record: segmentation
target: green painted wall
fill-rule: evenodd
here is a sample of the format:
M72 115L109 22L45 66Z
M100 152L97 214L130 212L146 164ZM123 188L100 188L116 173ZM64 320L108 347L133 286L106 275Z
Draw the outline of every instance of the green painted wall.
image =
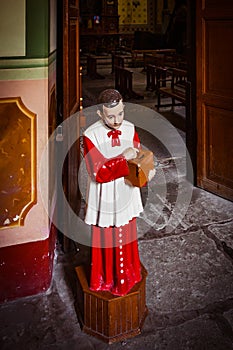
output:
M27 0L26 3L26 57L31 58L37 58L48 57L49 53L49 0Z

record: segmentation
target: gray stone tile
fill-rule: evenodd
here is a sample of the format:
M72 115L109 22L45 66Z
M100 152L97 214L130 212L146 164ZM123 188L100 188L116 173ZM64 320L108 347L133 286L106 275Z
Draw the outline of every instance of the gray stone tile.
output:
M159 234L176 234L176 229L179 225L179 232L187 230L191 225L186 219L186 214L190 209L190 205L192 198L193 186L189 182L181 179L180 183L175 181L171 182L166 182L158 184L150 183L148 191L145 195L146 197L144 201L145 204L144 211L141 215L138 221L139 227L139 236L142 237L148 232L154 232L155 236ZM143 227L144 223L148 227Z
M226 220L233 219L233 202L231 202L218 196L216 196L206 191L194 187L193 192L193 197L190 206L190 208L185 218L188 222L197 224L202 225L208 225L212 223L217 223L221 221Z
M233 220L233 202L224 199L192 186L189 182L183 179L177 180L174 176L167 181L164 173L159 173L158 176L160 179L153 180L149 185L149 191L146 195L145 201L146 205L143 212L140 217L145 223L145 225L141 227L141 222L139 219L139 233L141 237L147 233L148 231L156 236L156 230L165 234L167 229L166 225L169 221L170 228L168 229L175 234L190 229L190 227L201 227L224 222L225 221ZM227 234L226 235L232 242L232 238ZM174 168L170 171L174 173Z
M215 226L218 224L225 225L220 234L227 238L230 248L232 245L232 234L230 233L232 224L226 222L233 220L233 203L220 197L216 196L198 188L192 186L188 181L182 180L179 182L173 177L173 181L166 183L164 179L164 185L153 182L149 185L149 189L144 195L144 200L145 204L144 211L138 220L138 229L140 238L151 238L161 236L180 234L182 232L191 231L201 227L210 227L211 232L217 232L220 226ZM225 228L226 234L223 233Z
M214 224L209 226L208 229L211 232L222 242L225 242L227 246L233 249L233 219L232 221L224 223L218 224Z
M147 286L147 304L150 309L155 309L162 313L190 310L195 310L203 308L210 304L233 297L233 271L231 262L227 259L222 252L217 249L214 241L205 236L205 234L200 230L191 234L185 234L147 241L140 241L139 245L141 260L148 271Z
M161 329L151 329L148 333L144 328L141 334L133 339L127 340L124 349L145 350L143 349L150 350L229 350L233 349L232 339L222 332L215 320L212 319L210 315L207 314L192 320L184 322L181 324ZM114 350L119 350L119 345L113 346L110 348Z
M233 335L233 309L232 309L228 311L223 314L223 315L229 323L229 325L231 328L231 332Z

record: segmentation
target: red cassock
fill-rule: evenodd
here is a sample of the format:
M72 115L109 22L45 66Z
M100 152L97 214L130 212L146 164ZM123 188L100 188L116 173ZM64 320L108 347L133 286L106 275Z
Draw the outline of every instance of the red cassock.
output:
M94 127L88 128L83 137L84 143L84 152L87 170L90 177L91 186L89 188L87 199L87 208L90 206L89 211L87 210L86 222L92 226L92 251L90 285L90 289L94 291L108 291L116 295L122 296L128 293L133 286L141 280L141 269L138 248L136 218L142 210L141 198L139 189L125 184L124 178L129 172L127 162L121 153L126 147L124 140L127 140L127 145L133 147L139 148L140 146L138 135L131 123L124 121L122 127L118 130L110 132L108 128L102 121L98 121ZM111 198L108 202L106 198Z

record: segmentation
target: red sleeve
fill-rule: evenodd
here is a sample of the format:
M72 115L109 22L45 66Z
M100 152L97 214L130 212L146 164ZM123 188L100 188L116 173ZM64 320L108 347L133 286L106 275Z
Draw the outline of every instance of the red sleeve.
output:
M134 143L134 147L138 149L141 149L141 146L139 137L137 132L135 131L133 142Z
M120 155L116 157L109 159L105 158L94 145L87 137L83 136L84 150L84 155L88 172L91 177L97 182L103 183L112 181L118 178L126 176L129 174L129 170L127 162L124 156Z

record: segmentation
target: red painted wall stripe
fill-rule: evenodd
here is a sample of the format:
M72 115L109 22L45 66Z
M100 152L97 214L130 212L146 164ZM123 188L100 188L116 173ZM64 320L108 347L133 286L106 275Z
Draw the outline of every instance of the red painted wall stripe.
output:
M20 297L31 296L45 291L50 287L52 276L54 253L56 234L56 230L54 226L52 226L49 238L42 241L33 242L0 248L0 302L10 301Z

